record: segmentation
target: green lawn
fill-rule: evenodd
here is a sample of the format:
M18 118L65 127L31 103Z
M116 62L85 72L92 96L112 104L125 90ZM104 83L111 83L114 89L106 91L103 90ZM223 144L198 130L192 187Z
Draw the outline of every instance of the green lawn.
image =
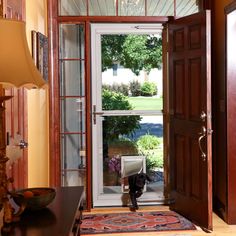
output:
M152 97L143 97L139 96L141 97L129 97L129 101L132 105L134 108L134 110L162 110L163 108L163 100L162 98Z

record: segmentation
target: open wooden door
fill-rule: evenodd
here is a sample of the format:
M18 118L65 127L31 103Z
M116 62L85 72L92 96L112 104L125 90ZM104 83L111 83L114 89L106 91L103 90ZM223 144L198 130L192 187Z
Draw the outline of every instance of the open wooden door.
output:
M170 95L170 176L171 199L173 197L173 203L170 208L178 212L194 222L205 228L212 229L212 166L211 115L211 77L210 38L210 12L206 11L172 21L169 25L169 73Z

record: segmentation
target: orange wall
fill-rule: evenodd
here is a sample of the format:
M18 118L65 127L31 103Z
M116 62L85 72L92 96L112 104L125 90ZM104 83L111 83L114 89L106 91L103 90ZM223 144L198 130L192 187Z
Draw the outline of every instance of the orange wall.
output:
M28 153L28 179L29 187L42 186L48 186L49 182L49 166L48 162L49 158L48 143L48 104L48 90L41 89L33 90L33 89L28 91L28 140L29 144ZM47 35L47 21L46 23L47 15L46 0L26 0L26 28L27 38L30 46L31 44L31 30L35 30Z

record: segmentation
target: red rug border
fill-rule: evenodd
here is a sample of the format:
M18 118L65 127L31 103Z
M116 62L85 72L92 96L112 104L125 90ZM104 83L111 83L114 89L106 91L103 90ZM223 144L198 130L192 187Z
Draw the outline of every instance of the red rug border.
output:
M172 232L179 231L177 232L184 231L192 231L197 230L196 226L189 220L180 214L176 212L167 210L158 211L156 210L150 210L146 211L137 211L133 213L167 213L173 213L181 217L182 217L188 221L192 224L191 227L193 228L185 229L171 229L151 230L151 229L146 231L137 229L138 230L128 232L120 231L99 232L88 232L90 233L84 232L86 233L81 232L81 228L80 231L80 235L87 235L106 234L126 234L143 233L141 232L146 233L151 232L149 233L158 232ZM111 215L124 214L131 213L133 212L114 212L108 213L110 212L104 213L99 213L83 214L82 219L82 223L83 221L83 216L87 216L91 215L98 216L107 215Z

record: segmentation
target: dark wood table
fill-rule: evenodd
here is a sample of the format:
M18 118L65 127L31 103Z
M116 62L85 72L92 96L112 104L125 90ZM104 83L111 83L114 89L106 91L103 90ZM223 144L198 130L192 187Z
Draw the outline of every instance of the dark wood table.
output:
M20 221L11 225L11 233L5 234L11 236L64 236L79 235L79 227L81 216L81 211L80 207L82 203L84 189L81 185L77 187L64 187L56 188L56 196L52 203L48 207L41 210L35 211L25 211L21 216Z

